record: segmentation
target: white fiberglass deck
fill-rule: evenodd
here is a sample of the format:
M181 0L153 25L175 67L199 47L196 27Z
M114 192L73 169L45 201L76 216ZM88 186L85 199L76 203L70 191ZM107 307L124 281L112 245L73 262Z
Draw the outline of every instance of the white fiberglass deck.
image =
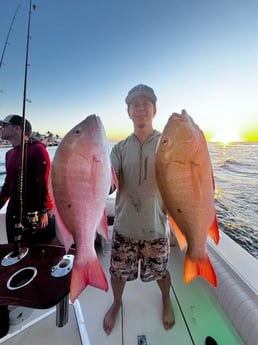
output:
M171 298L175 313L176 323L172 330L164 331L161 319L161 295L156 282L144 283L138 280L126 284L121 312L118 316L116 325L108 337L103 330L102 325L104 314L112 302L112 294L111 287L107 293L88 286L78 299L82 313L82 319L75 317L74 308L70 305L69 322L62 328L56 327L55 318L55 307L48 310L36 310L26 319L15 326L11 326L9 334L4 338L0 339L0 343L11 345L15 344L24 345L63 344L104 345L138 345L137 335L146 335L147 345L169 344L178 345L204 345L206 336L212 336L219 345L245 345L218 303L215 297L202 279L197 279L187 286L184 285L182 278L182 267L184 254L180 253L177 247L172 247L169 267L172 279ZM106 272L108 272L109 260L109 251L105 254L100 252L99 257ZM79 337L78 326L82 326L84 334L83 339Z

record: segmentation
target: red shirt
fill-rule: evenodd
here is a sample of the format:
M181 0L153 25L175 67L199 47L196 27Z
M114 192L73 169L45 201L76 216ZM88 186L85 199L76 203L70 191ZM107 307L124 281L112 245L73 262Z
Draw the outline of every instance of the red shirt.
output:
M49 155L43 143L31 140L27 143L25 143L24 157L25 159L24 164L25 168L23 180L24 180L23 194L23 213L38 211L40 212L53 207L48 187L48 181L50 166L50 160ZM20 207L19 178L21 156L20 149L20 145L13 148L6 153L6 176L4 184L0 193L0 209L9 198L9 200L7 211L17 215Z

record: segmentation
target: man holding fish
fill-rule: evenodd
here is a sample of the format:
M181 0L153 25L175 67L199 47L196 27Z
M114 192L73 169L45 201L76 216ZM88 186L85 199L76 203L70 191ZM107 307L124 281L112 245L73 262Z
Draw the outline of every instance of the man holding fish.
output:
M187 249L184 270L184 280L186 284L200 275L209 281L213 286L217 286L216 275L206 251L206 242L208 233L217 244L219 235L214 204L214 183L207 145L203 133L186 112L172 114L162 134L153 128L153 120L156 114L156 97L152 88L145 85L138 85L128 92L126 99L129 116L133 123L134 129L132 134L115 145L109 158L105 133L100 117L94 114L90 115L67 133L57 149L52 163L50 188L54 205L53 211L55 215L60 235L67 251L74 242L76 249L70 284L70 296L72 303L88 285L105 290L109 289L108 284L94 247L95 232L97 228L107 238L107 223L105 210L106 200L111 186L117 187L116 208L113 230L110 272L114 301L104 317L103 326L106 333L110 334L115 324L116 317L121 305L124 288L127 281L137 279L139 262L141 280L145 282L156 280L161 291L163 308L162 318L165 329L171 329L175 322L174 314L170 298L170 275L167 268L169 253L168 219L172 226L181 249L187 245Z
M121 305L124 288L127 281L137 279L139 262L141 263L140 276L141 280L145 282L156 280L161 291L163 307L163 324L165 329L171 329L175 322L174 314L170 298L170 275L167 269L169 254L169 241L167 227L167 218L166 211L157 186L155 175L155 153L161 134L153 128L153 120L156 114L156 95L151 87L140 84L131 89L126 98L129 116L133 123L134 131L130 136L115 145L111 153L111 162L118 178L118 188L116 200L116 213L114 223L114 230L112 242L111 263L110 269L111 277L111 284L114 297L114 301L104 317L103 326L106 333L110 334L115 324L116 317Z

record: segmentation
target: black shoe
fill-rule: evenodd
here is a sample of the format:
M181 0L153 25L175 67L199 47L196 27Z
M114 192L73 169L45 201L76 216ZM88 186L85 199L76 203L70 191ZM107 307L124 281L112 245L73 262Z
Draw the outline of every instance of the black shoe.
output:
M8 306L0 306L0 338L4 337L8 332L9 330L9 313Z

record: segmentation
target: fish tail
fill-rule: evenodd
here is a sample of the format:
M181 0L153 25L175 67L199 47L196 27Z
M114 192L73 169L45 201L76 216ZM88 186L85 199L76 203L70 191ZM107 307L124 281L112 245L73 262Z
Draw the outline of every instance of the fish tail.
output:
M108 289L108 283L105 274L97 257L94 260L88 263L81 268L75 262L73 266L71 277L70 288L70 298L72 303L88 285L107 291Z
M208 254L206 254L204 259L203 260L199 260L193 259L188 255L190 254L186 254L185 262L184 267L184 280L185 284L189 283L198 276L201 276L209 282L212 286L216 287L217 285L217 280L215 271L208 256Z

